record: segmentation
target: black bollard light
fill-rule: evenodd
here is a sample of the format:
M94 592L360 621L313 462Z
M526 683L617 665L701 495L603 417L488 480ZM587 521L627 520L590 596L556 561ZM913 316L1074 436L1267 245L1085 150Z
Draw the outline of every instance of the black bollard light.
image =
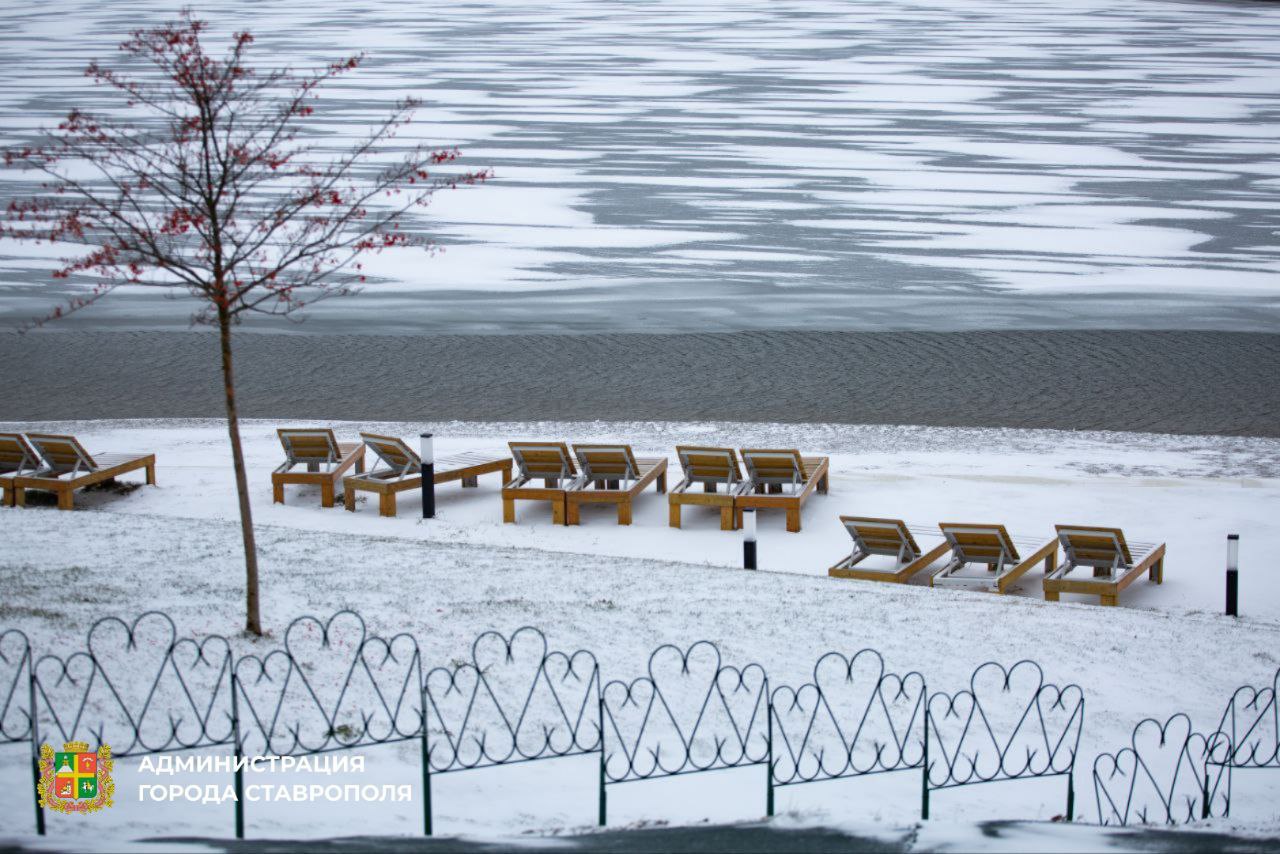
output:
M1239 534L1229 534L1228 539L1226 581L1226 616L1238 616L1238 554Z
M744 509L742 513L743 547L743 564L745 569L752 570L757 570L756 510L752 509Z
M435 514L434 454L433 441L433 434L423 432L420 436L421 442L420 452L422 473L422 514L424 519L434 518Z

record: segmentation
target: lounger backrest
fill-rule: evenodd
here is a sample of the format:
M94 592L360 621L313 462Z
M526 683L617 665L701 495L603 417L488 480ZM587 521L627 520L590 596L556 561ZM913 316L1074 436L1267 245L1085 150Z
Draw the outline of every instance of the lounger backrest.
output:
M418 454L403 441L399 438L363 432L360 435L365 444L384 462L393 469L412 472L420 470L421 466L421 460Z
M630 445L583 445L575 444L573 449L582 472L587 480L639 480L639 467Z
M1073 564L1106 567L1119 565L1127 566L1132 565L1133 559L1129 548L1121 529L1093 526L1055 525L1058 536L1069 561Z
M790 449L741 449L741 455L749 477L754 484L781 484L804 483L808 475L802 458L798 450Z
M578 473L567 445L563 443L512 441L508 443L514 460L523 478L557 479L570 477Z
M332 430L327 428L279 428L278 434L288 459L294 463L337 462L340 458L340 450Z
M896 556L903 555L913 559L921 555L921 550L903 520L868 517L843 516L839 517L851 537L867 554L889 555Z
M63 473L77 470L94 471L98 466L92 457L73 436L50 434L27 434L27 438L45 461L48 469L54 472Z
M0 473L31 471L39 467L40 460L38 453L22 433L0 433Z
M691 482L726 484L738 483L743 479L735 451L731 448L724 448L700 446L682 446L676 448L685 476Z
M1002 558L1009 561L1019 561L1020 557L1004 525L962 523L943 523L938 526L958 557L969 562L995 562Z

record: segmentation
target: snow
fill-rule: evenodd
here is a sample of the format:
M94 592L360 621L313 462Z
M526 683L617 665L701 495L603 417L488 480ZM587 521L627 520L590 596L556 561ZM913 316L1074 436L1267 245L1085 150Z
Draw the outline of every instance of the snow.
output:
M320 509L316 492L291 487L285 505L271 505L268 473L280 460L272 422L244 424L270 639L254 642L238 635L242 589L239 534L223 429L214 422L158 421L6 425L73 431L93 450L155 450L159 486L81 495L75 514L41 506L1 511L0 626L22 628L40 652L79 649L89 623L107 613L130 618L152 607L173 615L180 637L227 636L237 653L277 649L290 619L309 612L325 619L343 607L360 611L373 634L411 633L421 649L424 669L465 659L475 637L489 628L508 635L525 624L543 628L553 649L594 651L605 682L644 674L649 652L664 643L716 642L727 665L761 664L774 687L807 682L820 654L875 648L893 673L921 672L933 691L961 691L979 663L1034 658L1054 685L1080 684L1087 702L1076 782L1078 816L1095 814L1088 772L1095 755L1122 748L1138 720L1184 711L1198 727L1213 727L1236 686L1269 684L1280 662L1280 593L1266 575L1280 538L1274 509L1280 488L1280 440L1041 431L704 423L363 424L358 427L407 437L432 428L439 458L461 450L500 449L506 436L632 441L638 453L667 453L678 442L795 446L832 457L831 493L807 504L803 533L786 534L779 514L761 517L759 573L741 571L739 535L718 531L717 515L686 508L684 529L667 528L665 501L650 494L637 503L633 527L619 528L609 510L586 510L579 528L554 527L546 508L520 503L518 525L503 525L494 475L472 490L441 486L436 520L422 521L414 495L401 495L399 518L382 518L365 502L353 513ZM1114 610L1081 601L1044 603L1033 572L1013 595L829 579L824 569L848 552L848 540L835 518L842 512L904 517L923 533L937 520L1003 521L1023 545L1045 540L1055 522L1118 524L1134 539L1167 541L1166 582L1134 584ZM589 756L438 776L433 786L440 833L561 832L594 825L597 758ZM610 824L751 820L763 814L763 771L755 767L610 787ZM901 833L917 823L919 772L779 789L777 808L801 824L847 821L849 797L880 833ZM184 832L225 836L231 831L229 805L137 804L131 794L138 783L166 782L139 773L137 760L120 760L118 806L90 821L53 818L53 839L128 838ZM934 792L927 832L973 839L973 821L995 818L1046 819L1063 811L1064 781L1056 777ZM421 803L248 805L250 837L419 832ZM1230 828L1273 829L1280 774L1262 772L1238 781ZM0 749L0 806L10 833L30 833L26 754L18 747ZM370 767L361 782L417 784L417 744L362 748ZM1224 537L1241 533L1242 618L1220 616ZM354 438L357 424L334 423L340 438Z
M1241 307L1235 321L1257 332L1275 328L1278 258L1251 248L1276 229L1276 59L1280 54L1280 16L1274 4L1069 0L903 0L875 8L817 0L784 4L747 0L731 12L701 0L670 0L603 14L598 2L556 0L533 14L512 0L490 0L406 16L400 3L275 3L268 9L239 0L216 0L200 7L218 35L251 23L262 56L301 67L350 51L369 53L360 71L327 90L312 127L329 146L360 136L383 105L410 94L426 104L406 139L462 147L467 167L494 167L494 182L441 195L410 227L458 249L457 259L396 252L375 260L367 295L352 299L377 328L377 291L394 292L397 326L488 332L473 309L522 295L534 319L555 324L573 304L574 325L598 330L637 327L616 305L640 282L655 283L645 327L692 331L719 310L728 329L768 326L764 315L815 311L835 328L869 328L888 316L898 327L971 328L975 321L964 311L919 318L916 300L877 309L875 322L857 311L860 297L904 286L919 294L983 300L998 292L1012 317L1036 319L1042 301L1067 295L1093 302L1093 310L1056 312L1056 324L1088 324L1118 291L1143 297L1143 308L1115 321L1147 328L1219 328L1223 300ZM143 0L124 13L107 3L55 0L1 10L0 123L13 144L58 121L69 105L108 110L105 91L86 91L81 70L90 57L106 57L134 23L173 14L172 4ZM74 286L48 280L38 246L0 257L1 316ZM710 272L735 274L749 295L770 301L771 312L757 313L712 287ZM146 323L185 327L186 311L152 297ZM1153 207L1165 211L1158 225L1135 222ZM775 258L752 254L763 242L781 244ZM1030 228L1062 208L1070 221ZM22 176L5 174L0 182L17 193ZM88 312L75 323L107 322ZM849 271L876 270L873 282Z

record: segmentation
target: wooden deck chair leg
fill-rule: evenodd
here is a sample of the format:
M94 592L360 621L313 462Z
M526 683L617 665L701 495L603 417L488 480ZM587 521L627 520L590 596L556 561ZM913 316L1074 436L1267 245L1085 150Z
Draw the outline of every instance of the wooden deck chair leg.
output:
M1162 584L1163 580L1163 558L1158 559L1148 571L1148 579L1154 581L1158 584Z
M363 474L365 471L365 464L363 454L362 454L357 458L355 466L357 474Z
M829 473L825 473L819 481L817 488L818 494L828 494L829 488Z
M657 477L657 490L658 494L665 494L667 491L667 482L666 473L665 471Z
M1044 589L1044 597L1045 601L1054 602L1059 602L1059 592L1055 590Z
M722 530L739 530L742 526L743 522L742 515L743 511L735 506L730 512L728 508L722 509ZM727 528L725 524L726 516L726 512L729 512L731 519L731 523Z
M503 519L504 523L516 523L515 503L514 499L507 498L503 498Z
M626 525L628 526L632 524L632 501L628 498L618 503L617 516L617 521L619 525Z
M561 521L566 525L580 525L581 504L577 502L573 502L566 499L564 504L565 510L564 519ZM553 522L554 520L554 509L558 502L553 501Z
M155 465L154 462L145 467L146 481L146 485L156 485Z
M281 482L273 479L272 488L273 486L273 503L283 504L285 503L284 494L284 484Z
M73 490L69 489L59 489L57 492L57 506L59 510L73 510Z
M344 506L347 511L354 512L355 510L356 499L355 490L352 485L344 485Z
M1118 593L1104 593L1100 595L1100 604L1103 606L1108 606L1110 607L1118 605Z
M380 494L379 499L379 511L381 516L388 517L395 517L397 514L397 498L394 492L389 491Z
M478 476L473 476L469 477L465 477L461 479L461 484L462 488L474 488L478 487Z
M801 510L799 506L786 508L786 528L788 532L796 533L801 531Z
M552 514L552 518L553 524L566 525L566 501L563 497L551 500Z
M325 508L332 508L335 503L335 494L334 485L331 480L326 480L320 484L321 488L321 505Z
M681 528L682 520L682 505L675 502L669 502L669 526L677 529Z
M25 489L15 485L13 488L13 506L18 507L25 507Z
M717 485L714 483L709 481L705 481L702 483L703 493L713 493L717 491Z

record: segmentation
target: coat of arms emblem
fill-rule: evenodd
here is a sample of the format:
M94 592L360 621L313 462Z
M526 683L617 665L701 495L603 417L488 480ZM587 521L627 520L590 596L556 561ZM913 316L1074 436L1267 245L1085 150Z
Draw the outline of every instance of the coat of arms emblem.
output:
M111 778L112 764L110 746L102 744L95 753L90 750L87 742L65 742L62 751L56 751L48 744L41 745L40 756L39 802L41 807L68 814L94 812L113 805L114 783Z

